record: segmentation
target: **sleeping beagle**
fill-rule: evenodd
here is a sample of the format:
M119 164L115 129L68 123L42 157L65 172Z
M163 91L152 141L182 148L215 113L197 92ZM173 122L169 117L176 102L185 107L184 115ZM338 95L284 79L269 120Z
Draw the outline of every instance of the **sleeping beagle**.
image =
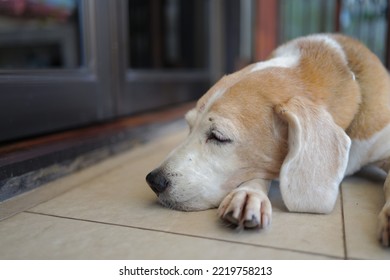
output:
M237 72L223 77L198 101L196 107L185 115L190 128L190 134L181 146L174 150L160 166L147 175L146 180L163 205L175 209L190 211L219 207L218 213L221 218L242 227L251 228L255 227L266 228L271 222L272 207L267 195L271 180L278 179L283 200L288 210L296 212L331 213L336 201L340 183L345 175L353 174L365 165L373 164L388 172L390 168L390 81L389 74L376 56L358 41L341 35L319 34L296 39L276 49L269 60L253 64ZM385 246L390 246L390 174L384 184L385 204L379 215L379 240Z

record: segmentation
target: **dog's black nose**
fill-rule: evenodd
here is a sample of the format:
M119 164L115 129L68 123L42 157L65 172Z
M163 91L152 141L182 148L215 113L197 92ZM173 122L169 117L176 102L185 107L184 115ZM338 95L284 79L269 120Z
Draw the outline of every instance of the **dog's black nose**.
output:
M146 176L146 180L149 185L151 188L157 195L163 192L169 187L170 183L171 182L167 179L166 178L160 170L154 170L151 172Z

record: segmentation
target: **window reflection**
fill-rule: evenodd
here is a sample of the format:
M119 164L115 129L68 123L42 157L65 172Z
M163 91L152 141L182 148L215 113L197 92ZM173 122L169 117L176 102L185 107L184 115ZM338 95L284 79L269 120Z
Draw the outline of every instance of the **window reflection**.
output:
M129 0L129 68L145 68L149 69L168 68L205 68L207 61L207 2L206 0Z
M80 66L81 57L79 46L79 27L78 20L79 1L75 0L0 0L0 69L27 69L62 68L76 68Z

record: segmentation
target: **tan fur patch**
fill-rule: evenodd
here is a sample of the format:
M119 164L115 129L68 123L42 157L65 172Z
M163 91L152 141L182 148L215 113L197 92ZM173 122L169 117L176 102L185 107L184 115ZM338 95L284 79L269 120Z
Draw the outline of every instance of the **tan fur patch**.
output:
M242 157L255 158L262 157L255 166L272 174L277 174L287 151L286 139L287 135L286 124L276 116L273 109L279 104L287 102L292 96L304 96L314 103L325 107L332 117L335 123L345 130L351 138L365 139L381 129L390 121L390 114L382 114L388 111L390 84L386 71L377 59L362 45L348 38L338 35L329 37L335 44L339 43L347 56L340 55L340 49L333 48L326 41L316 40L299 40L296 44L300 52L299 66L291 68L271 67L258 71L250 72L254 65L249 66L240 71L224 77L201 98L198 103L198 108L204 107L209 101L211 96L219 90L223 90L224 94L210 106L209 111L231 119L239 127L242 132L247 134L243 139L253 139L251 143L241 143L253 147L252 155L242 151ZM363 58L363 62L357 62L358 55ZM262 151L257 155L256 150Z
M208 105L207 111L230 119L244 135L242 139L251 139L240 145L253 147L252 151L243 148L241 154L242 158L253 158L255 167L266 171L269 176L278 174L280 167L287 152L287 124L277 116L274 111L275 106L286 102L294 96L303 96L315 104L323 106L331 115L335 123L345 130L352 139L367 139L390 122L390 80L386 71L379 61L366 47L354 40L340 35L326 35L330 40L315 40L302 39L295 42L300 56L298 65L292 68L280 67L271 67L256 71L251 71L256 65L251 65L233 74L225 76L217 83L198 101L197 107L200 112ZM224 91L215 101L210 98L219 91ZM334 48L328 41L333 39L336 46L340 45L340 48ZM345 57L341 52L341 47L345 53Z
M349 66L355 75L360 88L361 102L359 110L350 126L348 127L347 132L350 137L354 139L368 139L375 133L384 128L390 121L390 82L389 75L387 71L376 56L362 44L353 39L339 35L334 35L334 37L342 46L347 56ZM351 103L345 103L343 107L348 108Z

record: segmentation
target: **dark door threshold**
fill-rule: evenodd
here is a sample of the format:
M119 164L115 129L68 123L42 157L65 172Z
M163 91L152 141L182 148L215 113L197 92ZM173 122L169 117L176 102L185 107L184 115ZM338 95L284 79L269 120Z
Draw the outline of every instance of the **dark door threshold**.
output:
M170 124L184 126L183 115L195 105L191 103L139 115L68 131L25 140L9 144L0 148L0 202L31 190L39 186L97 163L106 158L145 143L166 132Z

